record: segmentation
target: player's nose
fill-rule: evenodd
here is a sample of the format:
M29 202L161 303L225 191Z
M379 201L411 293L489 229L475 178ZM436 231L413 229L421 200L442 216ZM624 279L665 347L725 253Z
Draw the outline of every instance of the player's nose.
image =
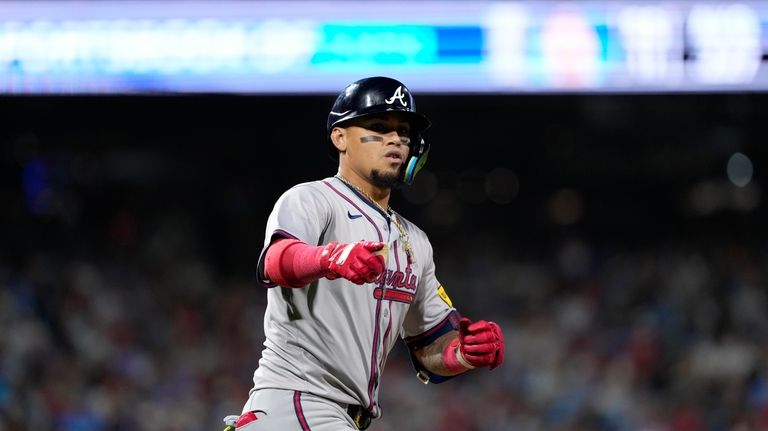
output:
M404 137L400 135L395 131L390 131L384 135L384 140L385 144L390 145L407 145L409 141L408 138Z

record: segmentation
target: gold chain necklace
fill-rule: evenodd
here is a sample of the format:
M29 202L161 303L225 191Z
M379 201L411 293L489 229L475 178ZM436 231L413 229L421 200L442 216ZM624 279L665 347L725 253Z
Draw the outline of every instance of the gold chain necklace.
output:
M395 226L400 233L402 245L407 257L409 265L415 261L412 249L409 242L408 234L395 212L389 206L385 209L372 197L367 193L340 174L339 172L336 177L357 191L384 213L387 217Z

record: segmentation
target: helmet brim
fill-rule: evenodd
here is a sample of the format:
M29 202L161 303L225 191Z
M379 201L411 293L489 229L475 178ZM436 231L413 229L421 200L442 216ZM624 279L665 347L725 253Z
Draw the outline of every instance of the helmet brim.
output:
M363 109L357 112L350 113L330 125L329 132L334 127L345 127L355 120L379 114L383 114L396 113L404 118L410 124L412 133L420 133L431 126L431 121L425 116L419 113L395 107L389 107L383 108L380 106L376 106L369 109Z

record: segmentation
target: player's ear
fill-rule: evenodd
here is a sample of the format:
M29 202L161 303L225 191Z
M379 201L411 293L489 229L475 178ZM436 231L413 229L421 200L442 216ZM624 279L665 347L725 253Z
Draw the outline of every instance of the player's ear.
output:
M346 151L347 145L347 140L346 132L343 128L335 127L331 132L330 138L333 145L342 153Z

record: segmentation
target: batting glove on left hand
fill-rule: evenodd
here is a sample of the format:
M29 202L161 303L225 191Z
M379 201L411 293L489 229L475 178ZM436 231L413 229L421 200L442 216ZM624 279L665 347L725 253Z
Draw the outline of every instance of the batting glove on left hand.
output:
M491 370L499 366L503 362L505 350L504 338L500 328L496 323L482 320L472 323L470 319L462 317L460 321L458 359L470 368L483 367L489 366Z

